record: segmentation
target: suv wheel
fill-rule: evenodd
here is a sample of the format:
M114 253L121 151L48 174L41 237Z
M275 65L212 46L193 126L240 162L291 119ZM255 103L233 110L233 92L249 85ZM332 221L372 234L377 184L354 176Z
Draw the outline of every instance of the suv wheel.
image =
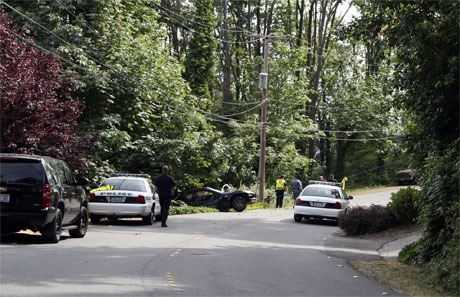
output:
M69 233L70 237L76 238L80 238L84 237L87 231L88 227L88 212L85 206L82 206L81 209L79 217L77 227L79 228L69 230Z
M59 242L61 236L62 226L62 214L60 209L57 209L56 214L54 220L43 228L42 233L43 237L44 237L46 242L51 243L55 243Z

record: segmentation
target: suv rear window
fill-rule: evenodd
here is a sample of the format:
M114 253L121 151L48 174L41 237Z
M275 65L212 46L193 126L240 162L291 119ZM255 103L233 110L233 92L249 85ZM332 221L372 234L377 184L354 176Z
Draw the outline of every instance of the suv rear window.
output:
M7 184L23 184L38 185L42 185L44 180L44 175L43 168L41 162L37 160L17 159L6 159L2 158L0 166L0 181L2 185Z

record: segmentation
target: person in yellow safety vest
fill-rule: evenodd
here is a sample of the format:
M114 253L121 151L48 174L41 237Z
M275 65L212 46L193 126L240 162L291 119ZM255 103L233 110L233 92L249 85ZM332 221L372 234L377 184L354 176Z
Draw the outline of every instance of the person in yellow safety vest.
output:
M102 186L98 188L90 190L90 193L93 193L99 191L108 191L113 189L113 186L107 185L103 185L105 186Z
M287 189L285 179L284 181L284 176L280 176L280 178L276 180L275 190L276 194L276 208L282 208L283 201L284 197L284 193Z

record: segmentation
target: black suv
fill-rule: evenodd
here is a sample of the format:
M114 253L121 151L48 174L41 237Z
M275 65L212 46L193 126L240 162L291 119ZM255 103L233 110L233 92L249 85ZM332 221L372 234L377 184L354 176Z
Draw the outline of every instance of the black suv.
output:
M88 201L83 186L89 183L87 178L75 178L72 172L64 161L48 157L17 154L0 154L0 215L1 223L0 228L2 233L8 233L29 229L35 232L39 231L47 242L56 243L60 240L62 229L67 229L71 237L81 238L85 236L88 226Z

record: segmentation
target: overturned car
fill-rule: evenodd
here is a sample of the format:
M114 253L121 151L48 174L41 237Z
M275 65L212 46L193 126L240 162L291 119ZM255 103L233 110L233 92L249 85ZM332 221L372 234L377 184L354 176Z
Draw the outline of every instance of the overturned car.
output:
M222 191L209 187L203 187L184 191L179 194L176 200L182 201L188 205L193 206L199 206L215 208L219 209L221 211L229 211L232 207L235 211L239 212L243 211L247 205L256 202L256 196L254 192L246 190L238 190Z

